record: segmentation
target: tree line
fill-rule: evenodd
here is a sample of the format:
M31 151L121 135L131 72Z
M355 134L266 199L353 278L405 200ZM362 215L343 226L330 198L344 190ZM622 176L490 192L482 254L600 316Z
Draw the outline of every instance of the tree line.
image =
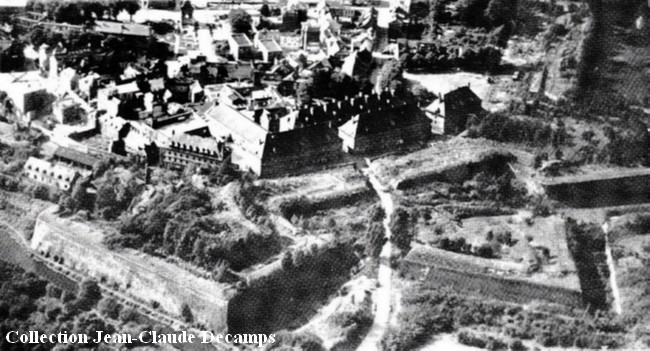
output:
M48 19L56 22L76 25L80 25L94 22L95 19L102 20L114 20L122 11L126 11L131 17L140 10L140 3L136 0L103 0L93 1L73 2L62 0L31 0L27 2L26 10L34 12L45 13Z

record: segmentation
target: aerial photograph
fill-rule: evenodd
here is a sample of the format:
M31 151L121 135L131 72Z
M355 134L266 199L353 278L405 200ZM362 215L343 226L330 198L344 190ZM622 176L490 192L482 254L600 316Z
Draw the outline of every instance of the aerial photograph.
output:
M195 351L309 351L650 350L650 0L0 0L0 350Z

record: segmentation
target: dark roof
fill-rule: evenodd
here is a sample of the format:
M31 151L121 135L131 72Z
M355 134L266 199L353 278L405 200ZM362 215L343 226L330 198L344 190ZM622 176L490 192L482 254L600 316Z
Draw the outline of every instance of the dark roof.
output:
M82 152L69 148L60 146L54 153L54 156L61 159L81 164L92 168L95 164L99 162L99 159Z
M284 155L295 155L299 153L304 152L310 149L321 149L322 145L334 143L341 143L341 139L336 135L336 131L324 125L317 125L308 127L300 128L278 133L273 133L268 135L264 154L271 157L276 156L280 157Z
M464 86L445 94L444 99L447 103L450 99L453 100L459 100L477 102L481 103L481 99L471 90L469 86Z
M401 104L392 109L384 108L362 113L347 122L341 127L346 133L356 135L370 135L382 133L388 131L410 126L416 124L430 124L430 121L418 107L414 104Z

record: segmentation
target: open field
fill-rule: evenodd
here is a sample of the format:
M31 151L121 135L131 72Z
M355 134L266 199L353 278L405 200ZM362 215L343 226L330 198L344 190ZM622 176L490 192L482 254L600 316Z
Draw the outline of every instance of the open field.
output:
M567 243L564 220L557 216L534 218L532 225L525 222L524 217L528 217L532 214L521 214L514 216L478 217L469 218L463 221L463 228L456 235L463 237L470 243L476 242L480 243L484 241L486 234L490 231L497 233L504 232L511 233L513 239L519 243L530 240L526 246L539 250L547 249L549 253L549 261L542 263L540 270L529 275L525 280L561 286L569 289L580 290L580 285L576 272L576 268ZM516 261L525 260L525 254L522 248L516 244L512 247L503 248L503 259Z

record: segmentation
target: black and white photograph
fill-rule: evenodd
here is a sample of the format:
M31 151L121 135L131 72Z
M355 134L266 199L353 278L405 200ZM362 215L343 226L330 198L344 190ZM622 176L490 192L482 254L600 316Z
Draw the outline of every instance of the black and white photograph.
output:
M0 351L437 351L650 350L650 0L0 0Z

